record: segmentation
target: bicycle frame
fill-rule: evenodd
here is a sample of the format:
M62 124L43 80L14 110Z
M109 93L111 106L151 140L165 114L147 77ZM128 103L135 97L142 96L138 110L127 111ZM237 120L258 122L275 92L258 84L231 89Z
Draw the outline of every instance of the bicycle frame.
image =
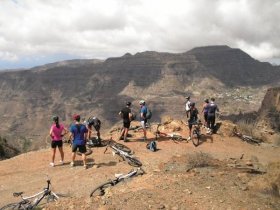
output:
M116 177L115 179L111 180L108 181L98 186L90 193L90 197L92 197L94 193L98 192L98 191L102 194L100 195L104 195L104 189L110 186L114 186L125 179L138 175L140 175L136 173L139 171L143 172L140 174L142 175L146 172L141 168L136 168L138 169L134 169L130 171L130 172L126 174L122 174Z
M166 133L159 131L159 127L161 126L160 122L158 125L157 123L157 128L155 133L156 137L156 141L160 136L171 138L173 140L184 140L180 134L176 133Z
M56 199L60 199L59 198L55 193L50 190L50 184L51 186L50 180L47 180L47 187L43 189L44 190L40 192L30 196L24 197L22 196L22 192L18 193L13 193L14 197L20 196L22 200L17 204L19 205L18 208L20 209L22 206L25 209L32 209L34 207L38 206L38 205L45 197L49 195L53 195ZM36 199L32 200L30 200L34 198Z
M111 147L113 151L113 155L116 154L123 158L123 160L126 160L127 161L129 165L138 167L142 166L142 163L129 152L131 151L124 151L120 149L116 146L109 143L106 148L104 152L105 153L107 151L108 147ZM129 149L128 147L127 149Z

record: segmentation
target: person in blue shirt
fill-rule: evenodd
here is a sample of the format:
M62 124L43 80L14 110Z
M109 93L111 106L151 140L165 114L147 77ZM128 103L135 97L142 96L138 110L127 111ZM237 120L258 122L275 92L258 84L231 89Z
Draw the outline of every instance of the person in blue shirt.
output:
M147 108L146 104L144 100L142 100L139 102L140 106L140 117L141 127L142 125L144 135L143 140L145 141L147 139L146 132L146 125L147 121L146 116L147 112Z
M86 150L86 143L88 130L84 124L80 123L80 115L75 114L73 117L74 123L75 124L72 124L70 128L72 143L72 160L71 164L72 168L75 164L74 161L75 161L76 153L77 149L79 149L79 152L82 153L82 157L85 170L87 168L86 161L86 154L85 156Z

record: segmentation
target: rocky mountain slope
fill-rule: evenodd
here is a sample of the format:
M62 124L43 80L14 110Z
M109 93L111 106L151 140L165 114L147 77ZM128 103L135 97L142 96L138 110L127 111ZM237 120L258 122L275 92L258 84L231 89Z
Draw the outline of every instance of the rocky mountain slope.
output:
M119 121L118 112L126 101L133 101L135 113L139 110L138 103L139 99L145 99L153 112L153 120L158 121L164 114L182 118L182 114L184 110L184 97L190 94L193 100L198 102L199 107L204 98L214 96L224 112L231 113L237 113L244 111L257 110L265 93L266 88L279 84L280 73L279 68L253 59L249 55L238 49L233 49L227 46L199 47L184 53L173 54L171 53L145 52L132 55L128 53L121 57L109 58L105 61L93 60L77 60L52 64L16 72L0 72L0 95L1 103L0 107L1 119L0 133L20 148L24 145L33 145L29 148L38 148L42 145L51 123L51 116L57 114L65 124L70 125L72 114L79 113L85 118L95 114L103 121L103 128L109 128Z

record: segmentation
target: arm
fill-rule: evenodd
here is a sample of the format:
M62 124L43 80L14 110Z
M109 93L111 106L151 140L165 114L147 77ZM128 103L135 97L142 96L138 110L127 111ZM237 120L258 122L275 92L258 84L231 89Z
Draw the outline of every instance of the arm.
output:
M49 134L52 139L53 137L53 127L51 127Z

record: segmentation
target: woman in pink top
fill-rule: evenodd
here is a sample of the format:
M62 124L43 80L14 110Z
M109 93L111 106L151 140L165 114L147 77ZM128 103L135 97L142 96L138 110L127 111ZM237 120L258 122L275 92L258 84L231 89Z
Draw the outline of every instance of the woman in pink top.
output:
M58 147L61 156L61 160L60 163L63 164L64 158L63 146L62 137L68 132L62 124L59 124L59 120L58 116L53 116L53 122L54 122L51 127L50 131L50 135L52 139L51 145L52 151L52 157L50 165L51 166L53 167L54 166L54 162L56 151L56 147Z

